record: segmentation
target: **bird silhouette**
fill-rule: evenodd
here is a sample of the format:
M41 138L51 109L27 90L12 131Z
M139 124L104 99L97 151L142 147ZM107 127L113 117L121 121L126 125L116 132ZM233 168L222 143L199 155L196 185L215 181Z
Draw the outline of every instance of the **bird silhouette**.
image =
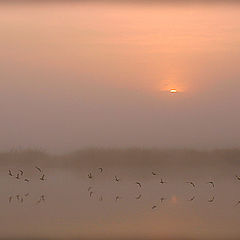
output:
M154 209L158 206L155 205L151 207L153 208L151 209Z
M194 196L187 201L193 201L195 198L195 196Z
M45 195L41 195L40 199L44 202L45 202Z
M215 185L214 182L212 181L211 181L206 184L210 184L214 189Z
M116 176L115 177L115 181L118 182L121 180Z
M212 198L207 201L209 202L213 202L215 198L214 195Z
M29 182L31 181L28 179L24 179L24 181Z
M39 167L35 166L35 167L39 172L43 172L42 171Z
M161 197L160 200L162 204L164 200L167 200L167 198Z
M44 173L40 179L42 181L46 180L45 177Z
M20 179L19 174L17 174L16 179Z
M140 182L136 182L136 183L141 189L142 186Z
M136 198L138 201L140 199L142 195L140 193Z
M103 168L100 167L99 169L101 173L103 172Z
M192 182L186 182L186 183L192 185L195 189L195 184Z
M152 175L156 176L157 174L154 172L152 172Z
M120 196L116 196L115 201L116 201L120 200Z
M21 170L19 170L21 174L21 176L25 173Z
M11 176L13 176L12 172L10 171L12 170L8 170L8 174Z
M91 173L89 173L88 176L89 179L92 179L93 178Z
M239 201L234 205L236 206L240 204L240 201Z
M93 193L93 191L92 191L89 193L90 197L91 197Z
M236 175L236 177L239 181L240 180L240 176Z
M163 181L162 177L160 183L162 184L166 184L168 182L164 181Z

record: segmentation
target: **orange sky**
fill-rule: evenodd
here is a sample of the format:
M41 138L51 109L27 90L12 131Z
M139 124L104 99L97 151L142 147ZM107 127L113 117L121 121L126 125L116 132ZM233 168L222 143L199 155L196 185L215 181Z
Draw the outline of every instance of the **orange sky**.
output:
M224 5L124 4L99 4L95 3L81 4L53 4L30 4L2 5L0 9L1 20L0 24L1 32L0 45L1 49L0 98L3 117L0 128L5 140L0 146L0 150L18 146L40 146L54 151L71 149L90 145L99 146L140 146L179 147L232 147L237 145L239 141L238 123L240 116L236 111L240 99L238 95L240 71L238 64L240 57L240 16L240 7L234 4ZM180 93L171 97L167 91L175 87Z

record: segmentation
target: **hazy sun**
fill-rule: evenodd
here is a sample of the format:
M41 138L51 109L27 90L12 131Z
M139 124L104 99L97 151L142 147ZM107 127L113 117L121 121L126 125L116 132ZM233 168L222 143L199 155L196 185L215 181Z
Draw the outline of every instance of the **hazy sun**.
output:
M177 93L177 90L175 89L170 89L169 92L172 93Z

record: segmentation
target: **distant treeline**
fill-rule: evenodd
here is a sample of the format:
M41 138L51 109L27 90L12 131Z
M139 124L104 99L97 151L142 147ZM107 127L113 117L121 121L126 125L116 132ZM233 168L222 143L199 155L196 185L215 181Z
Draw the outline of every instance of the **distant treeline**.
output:
M206 151L190 150L170 150L133 148L125 149L104 149L90 148L60 155L55 155L49 154L43 151L35 150L14 150L0 153L0 164L6 165L16 163L28 164L39 162L44 163L44 165L59 167L63 166L74 165L78 166L79 165L100 163L104 165L129 165L127 166L136 165L154 165L158 164L167 165L171 164L182 165L186 164L190 165L194 165L198 164L203 165L207 164L208 165L222 164L231 165L240 165L240 149L230 149Z

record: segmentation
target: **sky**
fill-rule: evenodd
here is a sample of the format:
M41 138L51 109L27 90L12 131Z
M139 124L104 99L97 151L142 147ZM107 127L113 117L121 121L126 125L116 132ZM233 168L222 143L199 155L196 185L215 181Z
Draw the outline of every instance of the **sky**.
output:
M34 4L25 3L11 4L0 3L1 28L0 49L0 115L1 151L18 148L37 148L52 152L61 153L87 147L100 147L193 148L198 149L231 148L239 147L240 137L239 123L240 119L239 103L240 71L239 65L240 59L240 5L233 2L226 4L185 4L141 3L79 2L52 2L40 3L39 1ZM177 94L169 94L171 88L177 89Z

